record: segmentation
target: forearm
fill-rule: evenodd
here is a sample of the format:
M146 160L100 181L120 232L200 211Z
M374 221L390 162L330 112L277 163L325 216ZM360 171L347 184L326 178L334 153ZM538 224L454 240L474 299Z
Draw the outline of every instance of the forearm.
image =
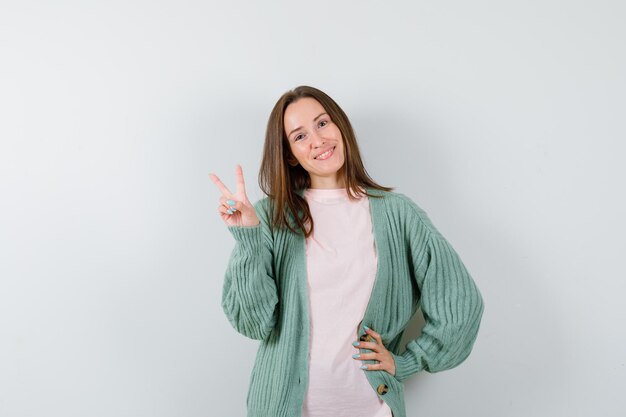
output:
M419 286L422 311L426 322L420 336L410 341L406 346L406 351L399 355L393 354L396 365L396 378L401 381L422 370L432 373L456 367L469 356L477 336L484 308L483 298L474 281L452 246L433 228L434 232L428 235L426 254L415 252L414 258L422 260L424 273L416 272L415 278Z
M271 245L260 224L255 226L230 226L229 230L237 242L231 254L226 271L222 295L222 307L226 316L233 327L240 333L252 339L263 339L267 337L273 328L277 320L278 293L273 273Z

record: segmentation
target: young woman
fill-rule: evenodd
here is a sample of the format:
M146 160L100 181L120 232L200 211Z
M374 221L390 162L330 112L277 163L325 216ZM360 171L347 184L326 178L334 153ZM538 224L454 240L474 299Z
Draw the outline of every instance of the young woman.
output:
M482 296L455 250L430 221L426 213L407 196L375 183L365 170L351 124L339 105L325 93L311 86L300 86L283 94L270 114L258 182L266 196L253 204L247 198L242 168L237 164L234 194L214 174L209 175L221 192L218 211L236 241L224 277L222 307L231 325L243 335L261 341L251 375L246 402L249 417L406 417L403 381L421 370L433 373L455 367L468 357L475 341L484 309ZM400 342L407 325L420 306L426 321L420 335L401 349Z

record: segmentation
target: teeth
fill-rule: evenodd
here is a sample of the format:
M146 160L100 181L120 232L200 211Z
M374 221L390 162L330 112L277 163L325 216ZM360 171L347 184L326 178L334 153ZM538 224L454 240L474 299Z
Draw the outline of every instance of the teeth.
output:
M332 148L322 154L318 155L316 158L316 159L325 157L326 156L335 148Z

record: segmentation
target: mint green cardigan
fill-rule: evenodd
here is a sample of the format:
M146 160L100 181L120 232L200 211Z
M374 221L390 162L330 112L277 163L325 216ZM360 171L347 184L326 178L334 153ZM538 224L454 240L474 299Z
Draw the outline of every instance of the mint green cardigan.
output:
M396 367L395 376L384 370L364 370L371 387L390 407L394 417L406 417L403 381L422 370L432 373L454 368L468 357L476 339L484 307L480 292L455 250L430 221L425 211L404 194L368 188L368 192L383 198L369 197L374 237L378 258L377 273L369 302L354 337L355 341L366 334L364 326L368 326L381 335L384 346L392 353ZM268 196L253 203L261 224L254 226L228 226L235 242L225 273L221 305L227 318L235 330L247 337L261 341L251 374L246 401L248 417L300 417L308 380L309 328L305 236L285 230L270 230ZM407 343L403 352L400 348L401 339L408 323L420 306L425 320L421 335ZM361 354L372 351L360 347ZM363 359L362 364L378 362Z

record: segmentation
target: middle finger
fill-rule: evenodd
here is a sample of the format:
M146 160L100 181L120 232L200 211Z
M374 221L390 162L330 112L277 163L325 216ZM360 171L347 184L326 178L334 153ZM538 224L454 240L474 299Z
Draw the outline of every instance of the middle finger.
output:
M378 358L379 353L375 352L370 352L372 353L358 353L353 355L352 357L356 360L378 360L377 356Z
M232 194L228 188L225 185L219 178L217 175L213 174L209 174L209 175L211 179L217 186L225 197L230 198L232 198Z
M358 344L359 345L353 345L357 348L369 349L371 350L378 351L379 347L378 343L372 342L359 341Z

